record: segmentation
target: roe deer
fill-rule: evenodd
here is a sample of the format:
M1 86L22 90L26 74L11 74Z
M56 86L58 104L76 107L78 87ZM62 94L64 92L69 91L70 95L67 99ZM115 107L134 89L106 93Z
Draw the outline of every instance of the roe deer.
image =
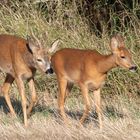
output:
M56 74L59 88L58 103L60 114L65 122L68 122L66 121L67 119L64 110L64 104L67 92L69 92L70 88L72 87L73 83L75 83L79 85L84 99L85 106L85 110L80 120L80 123L83 123L85 119L89 113L91 107L89 98L88 93L89 88L94 90L95 104L99 121L99 125L101 129L102 127L102 118L100 90L103 85L108 71L109 71L113 68L120 66L126 68L130 70L135 71L137 67L135 65L132 61L132 58L130 53L125 47L124 40L122 36L118 34L114 34L116 35L113 35L110 42L110 46L112 51L112 54L107 55L103 55L94 50L85 50L66 48L63 49L58 51L53 54L51 59L53 68Z
M57 46L59 40L55 41L52 45L52 47L48 50L42 47L41 44L37 38L34 38L34 40L26 40L22 38L13 35L9 35L3 34L4 35L0 35L0 70L7 73L5 81L2 87L2 91L4 95L7 104L12 115L16 116L14 109L11 103L8 91L9 91L10 85L13 83L14 79L16 83L20 94L21 96L24 121L25 126L27 126L27 114L30 113L36 101L36 93L34 84L34 80L33 78L35 73L37 69L39 69L44 72L52 72L51 68L50 57L49 52L53 52ZM31 97L32 99L27 111L26 110L26 101L25 90L23 80L27 80L29 85L29 88L32 94Z

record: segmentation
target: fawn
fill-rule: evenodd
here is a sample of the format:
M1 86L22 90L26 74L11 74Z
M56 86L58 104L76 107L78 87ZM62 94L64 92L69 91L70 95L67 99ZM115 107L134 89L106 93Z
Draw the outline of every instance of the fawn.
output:
M66 96L71 89L73 84L74 83L78 84L81 90L84 100L85 106L85 110L82 117L81 116L80 123L82 124L86 118L89 113L91 107L88 92L89 89L93 89L94 93L95 105L96 108L99 121L99 126L102 130L102 117L101 102L100 91L104 83L108 71L112 70L111 69L119 66L128 69L134 72L137 68L135 64L134 64L132 60L131 53L127 50L125 46L123 37L119 34L114 34L116 35L113 35L110 41L110 45L112 52L112 54L107 55L103 55L94 50L84 50L68 48L65 48L58 51L53 54L51 59L52 65L57 77L58 85L59 89L58 100L58 105L60 113L60 114L65 122L67 122L67 119L64 110L64 104Z
M59 41L60 40L56 40L48 50L41 46L41 44L39 40L34 36L33 40L26 40L22 38L13 35L9 35L3 34L1 35L0 36L0 70L1 70L6 73L6 78L4 83L2 87L2 91L4 95L7 104L12 115L16 116L16 114L10 100L9 93L9 89L14 80L16 82L19 92L21 96L24 121L25 126L27 126L27 114L31 113L32 108L36 102L37 99L36 94L34 83L34 76L37 69L39 69L44 72L49 73L47 72L52 72L50 59L50 55L47 53L52 53L55 49L56 48ZM29 88L31 92L31 102L27 111L26 106L26 102L25 89L23 80L27 80L29 85Z

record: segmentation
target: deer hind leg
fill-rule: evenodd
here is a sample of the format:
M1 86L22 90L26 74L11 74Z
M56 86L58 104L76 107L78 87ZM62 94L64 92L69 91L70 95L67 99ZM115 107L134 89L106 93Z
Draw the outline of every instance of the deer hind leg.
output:
M14 79L11 75L7 74L6 77L5 81L2 87L2 91L4 95L5 99L10 111L10 114L16 117L16 114L11 102L9 95L9 89L14 80Z
M94 91L94 95L95 105L98 117L99 122L99 126L101 130L103 126L102 121L102 113L101 106L101 102L100 89Z
M33 107L35 104L37 99L36 92L34 84L34 79L32 79L34 78L30 79L28 83L29 85L30 90L32 95L31 96L31 102L28 108L27 113L29 116L31 112Z
M15 79L16 81L17 87L18 85L19 92L21 96L22 103L22 107L24 119L24 125L27 126L27 115L26 102L25 91L24 84L21 78L22 77L19 77Z
M80 86L83 97L85 105L85 109L83 115L80 120L80 123L83 124L84 122L84 121L88 115L91 107L89 98L88 93L88 87L82 84L80 84Z
M67 81L68 80L64 79L60 78L62 79L58 79L59 92L58 99L58 105L60 114L65 123L67 123L67 119L64 109L64 103L66 91Z

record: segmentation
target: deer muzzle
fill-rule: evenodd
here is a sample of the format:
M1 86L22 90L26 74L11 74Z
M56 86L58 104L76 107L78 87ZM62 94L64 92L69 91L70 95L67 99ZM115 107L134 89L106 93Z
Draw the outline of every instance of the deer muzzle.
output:
M137 70L137 66L134 65L130 67L129 70L133 72L135 72Z
M48 69L47 70L45 73L48 74L53 74L53 69L51 67Z

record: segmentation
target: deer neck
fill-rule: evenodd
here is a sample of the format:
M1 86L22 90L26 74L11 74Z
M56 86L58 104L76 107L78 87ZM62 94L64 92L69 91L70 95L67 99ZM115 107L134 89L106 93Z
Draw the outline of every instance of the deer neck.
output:
M24 59L25 63L29 66L28 67L32 68L36 68L36 65L34 61L33 56L30 52L26 52L24 55Z
M113 68L117 67L116 61L116 57L115 54L109 54L111 55L106 55L102 56L102 58L100 62L99 60L98 66L100 70L99 69L100 72L105 74Z

